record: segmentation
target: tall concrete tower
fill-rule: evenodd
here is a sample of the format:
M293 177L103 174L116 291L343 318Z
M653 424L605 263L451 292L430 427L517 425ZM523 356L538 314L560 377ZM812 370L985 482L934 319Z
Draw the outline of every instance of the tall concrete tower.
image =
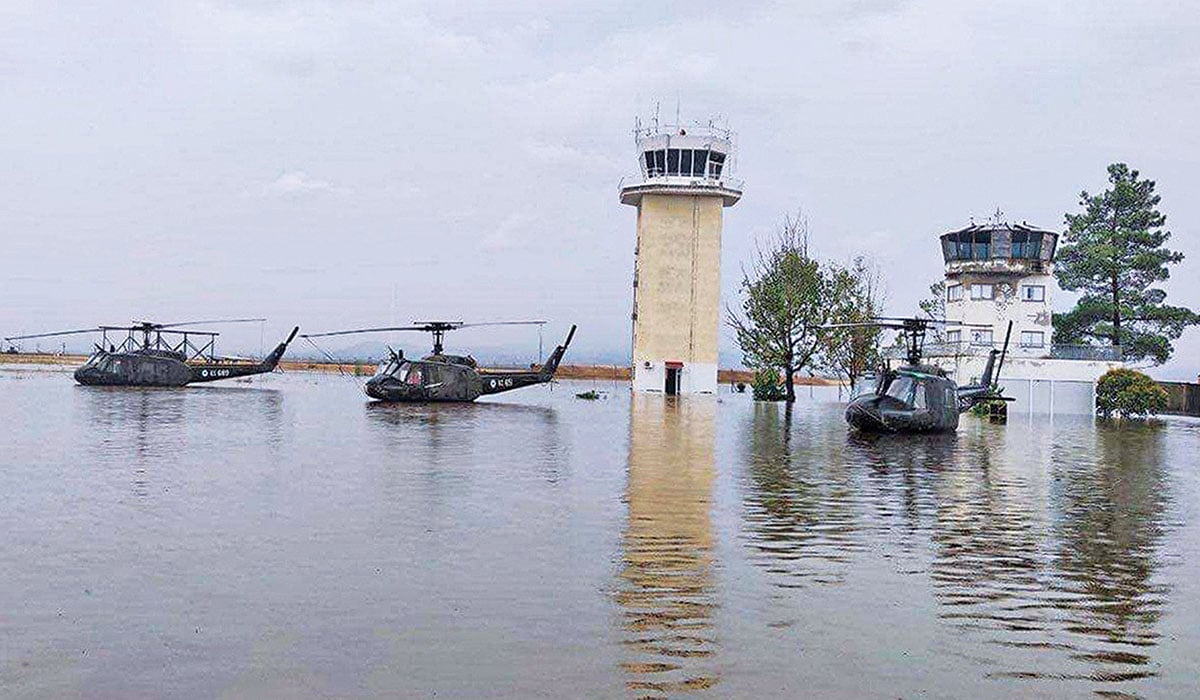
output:
M720 310L720 248L724 208L737 204L742 194L742 183L729 177L734 154L732 132L710 125L655 125L638 125L635 133L641 177L632 182L623 182L620 191L621 202L638 208L635 256L632 353L633 391L675 394L716 393Z

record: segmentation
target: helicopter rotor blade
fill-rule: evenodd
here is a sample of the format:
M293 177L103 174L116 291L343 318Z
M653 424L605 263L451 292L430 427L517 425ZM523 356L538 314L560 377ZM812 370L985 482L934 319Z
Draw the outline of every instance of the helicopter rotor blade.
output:
M514 321L498 321L486 322L460 323L455 327L460 328L472 327L491 326L520 325L544 325L548 323L546 320L518 320Z
M83 329L55 332L4 337L4 341L9 341L40 338L62 336L79 334L100 332L103 328L95 327L96 328Z
M885 322L851 322L849 323L837 323L814 326L818 329L862 328L867 327L903 328L903 325Z
M161 324L157 324L150 322L133 322L136 324L140 323L152 325L157 328L170 328L195 325L206 325L238 323L264 322L268 319L262 318L238 318L234 319L221 319L199 320Z
M404 326L400 327L380 327L335 331L319 333L305 334L300 335L301 338L310 338L335 336L367 333L401 331L405 332L412 331L428 331L429 329L424 326Z

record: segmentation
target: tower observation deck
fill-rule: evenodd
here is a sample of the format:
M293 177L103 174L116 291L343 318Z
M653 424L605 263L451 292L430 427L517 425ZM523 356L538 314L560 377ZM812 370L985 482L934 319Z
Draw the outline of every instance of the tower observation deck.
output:
M1002 341L1009 321L1013 323L1012 345L1017 354L1038 354L1050 351L1052 324L1053 263L1058 237L1056 233L1022 224L996 223L976 224L940 235L940 239L945 267L946 291L946 315L948 319L976 325L970 328L968 338L958 329L947 330L947 340L952 343L968 343L989 348Z
M720 294L720 249L724 208L736 204L742 196L742 182L731 177L735 152L733 132L711 125L639 125L634 133L640 174L620 183L620 201L638 209L633 288L632 340L633 391L673 394L716 393Z

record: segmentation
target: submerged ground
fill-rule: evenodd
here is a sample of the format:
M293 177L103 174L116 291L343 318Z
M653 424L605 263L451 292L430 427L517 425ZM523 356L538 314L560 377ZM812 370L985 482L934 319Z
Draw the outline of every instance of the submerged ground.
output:
M809 697L831 698L1194 697L1200 688L1200 469L1200 423L1184 420L1120 427L1081 420L1012 419L1006 426L965 419L956 436L868 439L846 431L835 393L817 388L790 412L728 393L714 400L630 399L626 385L586 384L527 389L470 406L383 406L368 404L352 378L295 374L178 390L115 390L74 386L67 373L0 371L0 698L246 698ZM609 391L604 401L581 401L572 394L594 386Z

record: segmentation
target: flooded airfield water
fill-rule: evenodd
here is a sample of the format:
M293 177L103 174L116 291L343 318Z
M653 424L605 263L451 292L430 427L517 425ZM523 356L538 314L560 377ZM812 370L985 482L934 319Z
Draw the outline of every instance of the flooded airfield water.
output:
M4 371L0 373L0 698L521 698L796 697L833 698L1188 698L1200 694L1200 423L1181 420L1120 428L1084 420L1013 419L1006 427L966 418L956 436L871 438L847 432L834 396L804 397L793 412L724 393L720 401L637 398L610 384L606 401L577 401L572 384L532 389L469 406L370 406L351 379L297 374L176 391L77 387L62 373Z

